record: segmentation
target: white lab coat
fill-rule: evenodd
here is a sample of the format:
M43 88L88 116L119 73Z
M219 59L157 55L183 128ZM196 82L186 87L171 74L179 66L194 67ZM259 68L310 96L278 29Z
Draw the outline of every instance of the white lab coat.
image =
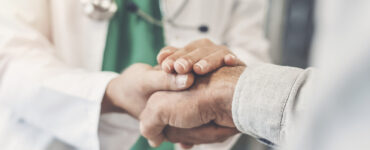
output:
M117 73L101 72L102 57L105 45L108 21L98 21L88 18L82 11L82 6L78 0L0 0L0 146L2 150L14 149L41 150L49 146L52 141L56 139L78 149L97 150L100 146L106 149L128 149L132 146L139 136L137 121L127 115L121 114L108 115L100 117L100 103L105 91L105 87L112 78L116 77ZM165 24L165 32L166 44L174 46L182 46L193 40L201 38L209 38L220 44L226 44L242 59L248 64L258 61L268 61L267 51L268 47L264 37L263 27L266 8L266 2L262 0L192 0L175 22L179 24L194 25L207 24L210 30L206 35L197 31L181 30ZM161 0L164 16L170 16L178 7L181 1L176 0ZM224 144L216 144L218 148L226 149L220 145L232 146L235 138Z

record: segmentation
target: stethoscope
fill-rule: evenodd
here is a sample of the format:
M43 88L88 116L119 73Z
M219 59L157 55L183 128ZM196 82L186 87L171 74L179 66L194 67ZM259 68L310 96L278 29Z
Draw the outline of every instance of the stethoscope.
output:
M92 19L97 20L107 20L111 18L116 12L118 8L117 9L117 5L114 0L80 0L84 10L85 14ZM170 17L168 17L164 16L164 21L166 22L173 27L178 28L180 28L186 30L197 30L202 33L206 33L209 31L209 27L206 25L193 26L187 25L181 25L176 23L175 21L178 17L184 10L188 4L189 0L183 0L182 4L180 6L174 14ZM155 18L141 10L135 3L129 0L126 5L126 9L130 12L135 14L143 19L149 23L159 27L163 27L163 23L162 21ZM162 7L161 10L163 10Z

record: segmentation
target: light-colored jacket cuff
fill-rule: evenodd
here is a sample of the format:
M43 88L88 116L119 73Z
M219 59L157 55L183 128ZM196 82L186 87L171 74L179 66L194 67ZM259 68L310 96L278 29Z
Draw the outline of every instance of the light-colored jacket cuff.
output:
M98 126L99 122L101 101L103 97L107 84L118 74L107 72L99 72L95 73L86 73L68 75L52 80L48 80L42 86L38 86L35 84L26 84L21 88L23 94L17 94L11 93L18 87L10 87L8 94L3 97L14 100L11 105L15 114L19 115L18 117L30 124L44 131L58 139L78 149L85 149L94 150L99 149L98 132Z
M303 71L302 69L280 66L269 64L259 64L247 68L240 78L235 89L232 107L232 114L235 125L240 131L255 137L262 142L269 145L279 144L280 140L280 133L282 126L283 115L285 110L285 107L292 89L298 77Z

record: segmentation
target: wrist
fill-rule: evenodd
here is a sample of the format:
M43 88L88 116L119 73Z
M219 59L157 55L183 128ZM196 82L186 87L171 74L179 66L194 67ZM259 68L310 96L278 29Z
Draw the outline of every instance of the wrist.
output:
M112 80L108 83L101 105L101 114L117 112L125 112L117 103L117 98L113 95L115 95L114 88L114 83L116 79L116 78Z
M225 88L221 89L222 91L223 89L222 95L220 99L222 104L220 107L221 112L223 112L224 117L228 118L229 121L230 119L233 124L232 117L232 102L235 88L235 84L228 82L225 84Z
M232 106L235 89L240 76L246 68L243 66L239 66L237 67L232 67L233 70L231 75L230 73L227 78L222 82L221 86L218 86L218 90L214 90L218 96L217 101L217 106L216 106L220 113L221 114L220 118L224 118L227 123L227 127L235 127L234 122L232 116Z
M141 100L142 99L142 92L137 92L138 86L126 80L126 76L121 76L114 79L108 84L102 105L102 110L104 107L104 111L101 113L110 112L126 113L128 114L135 118L137 118L141 112L144 108L146 103Z

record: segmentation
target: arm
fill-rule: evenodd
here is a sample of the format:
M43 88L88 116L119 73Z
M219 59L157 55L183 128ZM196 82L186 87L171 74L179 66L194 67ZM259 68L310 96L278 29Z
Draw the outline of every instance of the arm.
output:
M289 127L294 127L294 121L292 120L292 116L297 115L299 112L304 110L308 101L304 101L303 99L308 92L313 80L314 69L310 68L305 70L297 68L287 67L268 64L259 65L248 67L241 76L236 86L232 103L232 117L235 125L241 132L252 135L262 142L266 144L272 145L276 144L280 145L285 139L291 128Z
M230 8L231 12L227 11L228 19L224 29L223 41L226 46L213 43L212 41L207 38L193 41L184 47L182 48L177 48L169 46L162 49L157 58L158 62L164 71L168 72L185 73L193 71L197 74L203 75L224 65L234 66L244 64L249 65L258 62L269 62L270 60L268 50L268 43L265 38L264 27L265 17L267 9L267 0L235 0L237 1L228 2L227 8ZM244 63L240 63L231 52L235 53L238 58L244 62Z
M141 124L140 125L141 133L155 144L159 144L164 139L163 130L167 125L180 128L195 128L213 122L220 126L227 127L236 127L242 132L256 137L261 141L271 145L275 144L279 144L285 139L285 135L291 131L295 124L291 117L301 111L305 110L305 104L310 101L303 101L301 97L306 94L311 75L312 69L304 70L295 68L265 64L261 64L245 68L244 66L234 67L224 67L206 76L197 78L196 84L188 91L180 92L158 92L152 95L140 117Z
M100 105L107 85L109 81L118 75L113 73L95 72L91 72L69 66L59 60L55 54L56 50L50 41L49 7L47 0L25 1L11 1L1 0L2 9L0 13L0 18L1 22L0 27L0 81L1 91L0 98L3 104L10 108L17 118L24 120L29 124L49 133L58 138L78 148L85 149L94 149L98 148L97 135L97 127L100 114Z
M192 82L192 77L170 75L158 70L153 69L151 66L141 64L133 65L120 75L108 72L93 72L70 66L57 58L56 51L49 37L51 33L49 31L50 26L49 19L49 8L47 0L27 1L0 1L2 6L7 9L0 10L0 19L2 23L0 25L0 97L2 105L10 109L15 114L17 120L24 120L26 125L39 129L47 134L79 149L99 149L97 127L99 122L100 114L117 110L122 111L122 109L134 117L138 116L141 110L145 107L146 99L153 91L160 90L176 90L186 88L190 86ZM169 82L179 84L175 86ZM130 147L130 142L126 144ZM126 133L130 134L131 130Z

